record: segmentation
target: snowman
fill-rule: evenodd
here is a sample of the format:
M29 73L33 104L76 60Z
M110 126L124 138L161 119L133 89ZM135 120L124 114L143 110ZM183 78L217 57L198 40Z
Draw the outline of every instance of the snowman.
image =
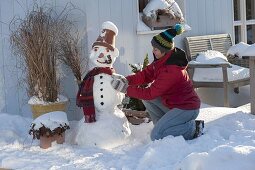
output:
M131 132L128 121L124 114L117 106L125 98L124 94L113 89L111 85L112 75L116 74L112 66L119 54L118 50L115 46L115 37L118 33L117 27L112 22L108 21L102 24L102 29L101 33L95 42L93 43L89 60L90 70L83 79L77 94L77 105L83 108L84 118L79 121L77 136L75 140L78 145L83 146L95 146L100 148L109 149L124 144Z

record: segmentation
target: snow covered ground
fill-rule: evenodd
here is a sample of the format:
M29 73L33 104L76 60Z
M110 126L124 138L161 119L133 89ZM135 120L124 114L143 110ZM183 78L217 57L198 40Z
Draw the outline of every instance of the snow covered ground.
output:
M61 145L55 144L49 149L41 149L38 145L38 140L33 141L28 132L32 119L4 113L0 113L0 168L23 169L27 170L32 169L40 170L41 169L49 169L53 170L58 169L109 169L116 170L121 169L126 170L141 169L192 170L224 170L228 169L235 170L254 170L255 154L255 116L250 114L250 106L246 105L236 108L213 107L203 104L200 114L198 119L205 119L205 134L197 139L186 141L181 137L174 137L170 136L160 140L152 142L149 137L150 132L152 128L152 123L146 123L136 126L131 126L132 134L126 143L116 148L109 150L105 150L94 147L80 147L74 143L77 127L77 121L70 122L71 129L67 131L65 143Z

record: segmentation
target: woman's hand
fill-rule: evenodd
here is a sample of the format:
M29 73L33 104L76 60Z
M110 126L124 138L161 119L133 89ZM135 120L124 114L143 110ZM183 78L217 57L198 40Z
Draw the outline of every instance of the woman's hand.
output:
M125 77L125 76L119 74L113 73L112 76L113 79L120 79L124 82L128 84L128 81Z
M111 82L112 87L117 91L124 93L126 93L128 86L128 81L124 76L120 75L118 75L114 74L113 76L112 74L112 78L113 78Z

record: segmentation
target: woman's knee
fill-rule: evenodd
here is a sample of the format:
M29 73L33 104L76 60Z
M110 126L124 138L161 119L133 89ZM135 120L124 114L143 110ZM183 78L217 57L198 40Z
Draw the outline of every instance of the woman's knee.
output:
M150 100L142 100L142 102L146 107L146 105L150 105L156 102L154 101L157 99L154 99Z
M162 138L163 138L158 131L154 130L156 129L154 127L151 132L150 137L152 141L161 139Z
M182 136L187 140L192 139L193 136L195 131L195 120L189 120L191 121L181 123L181 124L176 125L172 125L168 123L160 124L163 122L158 122L154 127L151 132L151 134L150 136L152 141L161 139L165 137L170 135L175 136Z

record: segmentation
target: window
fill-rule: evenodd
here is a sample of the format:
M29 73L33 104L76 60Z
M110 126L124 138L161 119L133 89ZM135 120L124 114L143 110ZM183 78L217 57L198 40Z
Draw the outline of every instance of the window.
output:
M139 0L139 13L142 13L144 8L145 8L148 3L149 0Z
M184 0L175 0L175 3L170 3L173 1L167 0L138 0L138 20L137 33L140 34L145 34L150 33L161 32L163 28L164 29L168 28L176 24L176 23L180 23L184 18ZM156 11L150 9L158 9L158 7L162 7L171 10L170 14L165 14L164 11L162 15L160 12L162 11L158 11L160 14L150 11ZM174 10L179 12L173 12L179 17L174 17L177 19L173 19L169 20L169 15L171 15ZM151 4L150 5L146 7L146 6L149 2Z
M235 43L244 42L250 44L251 44L255 43L255 1L253 0L233 0L234 10L234 35Z

